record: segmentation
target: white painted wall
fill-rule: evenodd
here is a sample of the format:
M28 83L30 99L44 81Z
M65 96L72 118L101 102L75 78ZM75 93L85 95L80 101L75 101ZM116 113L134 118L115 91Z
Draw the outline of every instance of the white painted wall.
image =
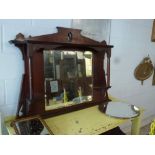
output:
M141 60L149 54L151 58L153 63L155 64L155 43L151 43L151 38L152 24L153 20L149 19L146 19L142 20L112 20L111 27L111 31L110 44L114 45L114 47L112 51L111 64L111 83L112 87L109 92L113 95L125 100L126 101L131 104L134 104L140 107L143 107L145 111L144 110L143 120L143 124L147 123L145 119L149 119L153 115L155 115L155 86L152 86L152 75L149 79L145 80L143 85L141 85L141 82L135 79L134 74L134 70Z
M111 19L76 19L72 20L72 28L75 28L82 29L82 30L81 34L92 39L100 42L104 40L108 43L109 43L110 29Z
M109 92L113 95L123 99L130 103L144 108L145 110L143 119L149 118L151 116L155 114L155 96L154 94L155 90L155 86L152 86L152 77L144 82L143 87L140 82L135 79L133 75L134 70L137 65L143 58L149 54L152 59L153 63L155 63L155 43L150 42L151 36L152 24L152 20L112 20L111 29L110 44L114 45L114 48L112 49L111 66L111 83L112 87ZM52 33L56 31L56 26L71 27L71 20L0 20L0 111L2 114L2 121L5 116L15 114L18 100L19 90L20 86L21 76L23 72L23 63L20 51L14 46L9 44L8 41L15 38L15 35L20 32L24 34L27 38L28 35L36 35L47 34ZM4 127L2 132L5 133Z
M15 115L17 106L18 99L20 88L21 77L23 72L24 72L23 68L23 63L21 53L14 45L10 45L8 41L14 39L16 35L20 32L24 34L27 38L29 34L33 36L36 35L48 34L56 32L56 26L72 27L71 26L71 20L18 20L2 20L1 18L0 23L0 111L2 115L2 122L3 122L4 117L10 115ZM3 131L3 133L6 133L3 123L2 123Z
M1 112L0 114L0 136L2 134L2 130L1 123Z

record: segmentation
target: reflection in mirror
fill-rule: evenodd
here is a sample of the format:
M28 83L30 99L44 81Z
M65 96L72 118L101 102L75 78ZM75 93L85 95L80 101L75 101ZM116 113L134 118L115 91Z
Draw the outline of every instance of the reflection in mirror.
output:
M41 119L42 118L27 118L29 119L24 119L18 120L13 123L13 125L17 134L22 135L47 135L51 134L51 130L50 132L49 130L45 124Z
M112 117L121 118L133 118L139 116L140 112L139 108L133 105L127 104L128 103L118 102L109 102L99 105L99 107L100 111L101 111L107 115Z
M103 68L105 72L106 81L107 83L107 74L108 76L107 69L107 60L108 62L107 58L107 54L105 52L104 61Z
M104 60L103 68L105 72L106 82L108 88L110 85L110 57L109 59L107 53L105 53Z
M92 52L90 51L69 51L65 50L61 51L55 50L44 50L44 73L45 83L44 81L45 87L45 110L50 110L81 103L91 101L92 99Z

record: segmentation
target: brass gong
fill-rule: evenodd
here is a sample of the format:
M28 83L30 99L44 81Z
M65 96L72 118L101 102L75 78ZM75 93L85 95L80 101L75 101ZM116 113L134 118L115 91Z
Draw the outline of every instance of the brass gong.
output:
M134 75L137 80L140 80L142 85L143 85L143 81L149 78L152 74L154 69L153 70L153 65L151 60L149 56L147 57L145 57L142 61L136 68L134 72Z

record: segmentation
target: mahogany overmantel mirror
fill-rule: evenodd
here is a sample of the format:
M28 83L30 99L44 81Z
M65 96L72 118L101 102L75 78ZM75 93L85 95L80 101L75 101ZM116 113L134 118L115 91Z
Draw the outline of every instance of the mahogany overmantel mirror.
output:
M44 117L54 116L57 115L85 108L109 101L107 90L110 88L110 64L111 48L114 46L107 45L105 41L99 42L83 36L81 34L81 30L77 29L65 28L61 27L57 27L58 32L53 34L45 35L38 36L25 38L23 34L19 33L14 40L9 41L21 50L24 62L25 72L23 76L21 93L19 102L17 110L17 117L25 116L29 116L38 114Z

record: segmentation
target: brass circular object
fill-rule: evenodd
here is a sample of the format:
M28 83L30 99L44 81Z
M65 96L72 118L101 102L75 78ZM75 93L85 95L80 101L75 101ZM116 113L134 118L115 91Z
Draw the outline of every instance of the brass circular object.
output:
M154 70L153 69L153 65L149 57L145 57L147 58L144 58L142 62L137 66L134 72L134 75L136 79L141 81L143 85L143 81L149 78L152 74Z

